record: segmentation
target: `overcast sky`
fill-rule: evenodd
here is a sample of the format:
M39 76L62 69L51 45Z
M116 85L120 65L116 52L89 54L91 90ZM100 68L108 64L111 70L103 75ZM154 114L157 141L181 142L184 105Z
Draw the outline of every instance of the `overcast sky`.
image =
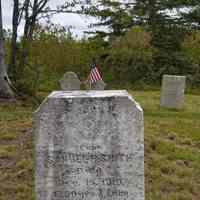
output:
M53 17L52 20L55 23L60 24L64 26L70 26L74 27L73 33L75 34L73 35L78 35L79 37L83 36L83 32L87 30L89 28L87 27L91 21L93 21L95 20L90 18L90 19L82 17L78 15L72 14L61 14ZM11 29L12 18L13 0L2 0L3 19L3 24L5 29ZM56 7L58 4L63 2L63 0L50 0L50 6Z

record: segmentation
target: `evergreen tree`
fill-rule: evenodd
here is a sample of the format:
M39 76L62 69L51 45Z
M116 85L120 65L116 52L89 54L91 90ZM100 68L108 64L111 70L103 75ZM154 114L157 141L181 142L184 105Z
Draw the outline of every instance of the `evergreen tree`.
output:
M133 21L132 17L129 12L125 4L119 1L105 0L97 0L96 2L92 1L90 2L90 6L85 8L82 12L87 15L89 15L97 18L98 22L91 24L91 27L96 27L94 28L100 27L104 27L105 29L106 30L99 31L99 30L87 32L89 33L96 34L101 37L103 38L108 37L112 39L119 36L124 35L127 30L133 25Z
M90 5L84 9L84 13L95 17L101 21L92 25L96 27L103 26L107 27L109 31L96 31L96 35L97 34L103 37L107 36L111 39L123 35L132 27L136 25L139 25L144 27L151 32L152 36L152 45L158 49L157 53L154 56L154 70L157 75L155 78L156 80L164 73L180 73L181 69L184 65L185 62L183 58L180 53L181 47L181 43L184 37L186 31L188 30L184 20L181 13L180 14L181 9L191 5L191 2L183 0L139 0L123 1L101 0L97 0L94 5ZM173 12L176 10L178 12Z

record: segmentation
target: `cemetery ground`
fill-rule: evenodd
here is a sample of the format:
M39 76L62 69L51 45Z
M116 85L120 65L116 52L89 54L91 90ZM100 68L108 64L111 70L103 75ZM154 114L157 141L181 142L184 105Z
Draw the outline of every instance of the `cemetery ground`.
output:
M141 105L144 110L145 134L145 172L146 200L200 200L200 99L200 94L187 94L185 100L185 108L179 111L172 109L161 109L159 105L160 101L160 93L157 91L129 91L133 96ZM1 101L0 104L0 190L0 200L34 200L34 153L32 125L32 112L37 108L29 103L20 101L12 102Z

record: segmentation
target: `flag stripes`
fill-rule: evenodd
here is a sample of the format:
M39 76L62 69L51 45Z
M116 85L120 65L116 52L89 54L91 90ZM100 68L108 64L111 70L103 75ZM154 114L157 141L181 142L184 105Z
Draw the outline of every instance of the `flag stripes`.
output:
M92 68L89 76L89 81L91 84L94 83L99 80L102 80L101 74L100 73L96 65L97 64L92 64Z

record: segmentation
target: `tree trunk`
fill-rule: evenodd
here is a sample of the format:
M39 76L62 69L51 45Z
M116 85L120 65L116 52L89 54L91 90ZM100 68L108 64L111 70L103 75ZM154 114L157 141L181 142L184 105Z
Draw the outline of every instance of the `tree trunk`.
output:
M33 2L33 4L30 11L30 7L31 1L29 0L25 0L24 3L24 16L25 20L24 31L22 41L22 49L20 54L19 65L22 69L22 71L27 63L27 57L28 59L30 48L29 50L33 37L33 33L37 22L37 18L38 16L43 10L47 4L49 0L39 0L41 1L35 0Z
M2 17L2 13L1 0L0 1L0 97L5 98L10 98L14 97L14 94L10 87L9 83L9 79L7 73L7 68L5 64L4 55L3 36L3 32Z
M15 77L15 76L17 72L16 66L17 58L17 43L18 29L19 21L18 23L19 19L19 0L13 0L14 4L13 9L12 28L13 29L12 32L11 50L10 60L9 69L10 73L11 71L12 76L16 82Z

